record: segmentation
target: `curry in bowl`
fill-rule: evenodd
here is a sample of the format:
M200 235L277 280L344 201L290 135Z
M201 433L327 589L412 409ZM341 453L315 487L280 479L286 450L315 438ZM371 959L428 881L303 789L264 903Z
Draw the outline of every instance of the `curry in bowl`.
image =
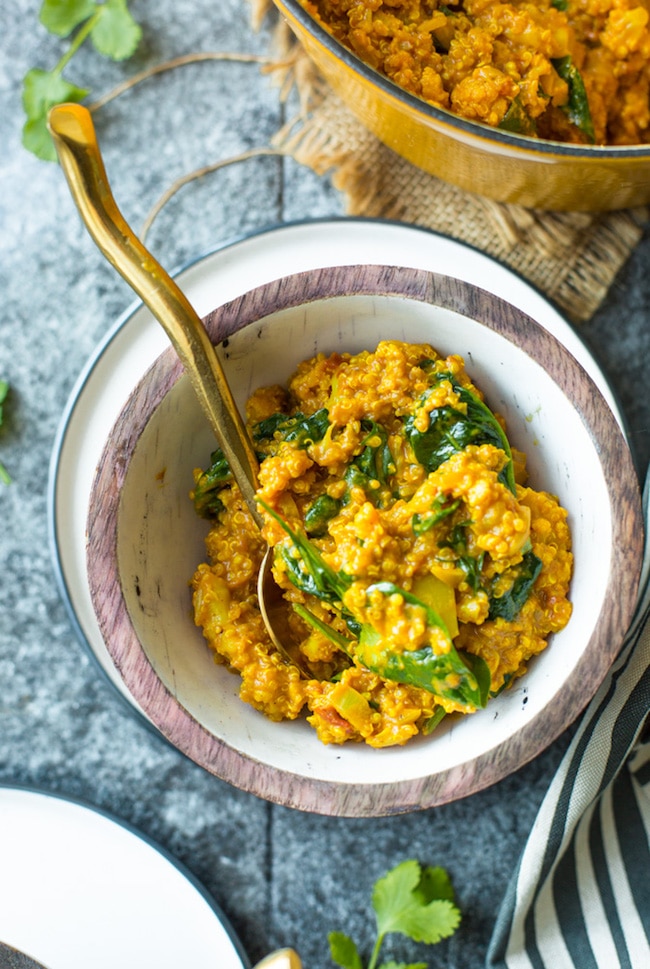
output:
M225 506L209 521L198 516L188 493L201 491L192 470L209 466L215 436L173 349L163 351L126 400L101 455L89 503L87 559L89 591L107 650L128 692L152 724L179 750L217 777L268 800L320 814L375 817L431 807L467 796L511 774L546 748L575 718L594 694L619 650L636 603L644 531L638 481L627 442L614 413L586 371L552 334L516 307L459 279L401 266L331 266L278 278L217 307L204 321L211 339L218 347L236 402L252 428L278 414L256 446L270 473L263 481L267 540L277 546L277 571L295 563L295 575L305 577L296 549L315 549L334 575L357 579L344 608L285 581L286 595L311 616L299 617L312 664L330 664L332 671L309 682L287 674L256 631L253 575L258 546L228 484L212 493ZM435 384L446 369L460 388L453 409L462 413L471 393L507 430L513 461L493 464L497 477L513 469L517 494L507 485L497 491L519 521L530 504L530 544L543 569L532 585L533 623L544 622L564 595L558 570L556 586L541 583L569 561L557 553L551 531L566 539L560 506L566 509L571 541L570 620L535 656L525 634L494 651L460 641L471 597L453 586L459 635L451 638L454 650L437 649L444 662L463 660L463 670L441 670L445 695L395 679L365 630L363 662L332 648L332 632L353 655L358 637L348 614L365 626L380 622L397 660L416 661L388 626L402 609L429 652L445 643L453 618L419 586L415 566L458 555L462 574L461 537L474 560L483 557L480 579L490 601L507 591L492 584L487 565L508 551L486 546L460 516L462 494L437 504L447 515L449 547L424 482L400 429L425 436L436 397L418 408L424 394L454 391ZM294 720L274 720L241 699L242 680L233 663L261 673L246 679L251 698L267 705L276 675L294 697L312 693ZM392 695L420 732L405 743L376 749L362 735L381 734L376 705ZM386 354L381 397L392 387L391 409L381 413L371 386L358 392L347 368L360 355L373 354L385 343ZM337 430L305 447L290 447L288 423L301 412L308 419L341 400ZM321 508L315 532L306 512L349 467L348 478L368 477L368 493L349 480L330 496L341 505L334 517ZM220 650L224 629L233 653L218 663L195 620L190 583L204 575L196 614ZM405 396L399 393L401 365L388 367L395 341L417 350ZM396 472L386 468L390 496L381 483L383 432L343 409L345 398L383 427ZM321 721L363 740L324 744L308 719L318 710ZM499 433L464 443L494 460L505 446ZM364 576L360 567L378 537L386 573ZM445 712L455 686L459 705L487 704L475 713ZM363 582L382 586L378 602L359 603ZM226 547L223 567L212 567L220 528ZM331 474L323 459L336 441L343 446ZM345 523L358 515L360 543ZM502 626L503 620L487 618L477 629ZM351 715L346 728L332 700ZM447 458L447 470L464 460L462 453ZM502 690L507 665L518 672ZM523 483L520 452L525 452L528 481ZM384 598L386 582L403 590ZM321 445L320 463L304 469ZM486 413L482 428L496 428Z
M431 734L443 718L473 713L525 674L529 660L546 648L550 634L564 629L572 613L568 595L573 563L567 513L555 496L526 487L526 457L510 445L503 421L491 411L459 355L440 356L431 346L384 339L373 352L318 354L300 364L287 384L262 387L248 399L247 421L260 461L258 500L265 513L264 537L259 532L219 450L213 453L210 468L196 471L193 498L197 514L213 521L207 539L208 562L198 566L192 582L194 616L217 660L240 675L240 698L275 722L305 716L324 744L358 741L377 748L402 745L417 734ZM311 673L305 678L278 654L265 629L256 596L257 577L267 542L274 547L274 573L286 597L294 630Z

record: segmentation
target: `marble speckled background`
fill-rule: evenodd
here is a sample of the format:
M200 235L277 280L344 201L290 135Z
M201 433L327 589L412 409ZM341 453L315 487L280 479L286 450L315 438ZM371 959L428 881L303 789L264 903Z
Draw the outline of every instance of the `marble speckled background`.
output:
M481 966L500 898L544 792L568 740L567 736L513 777L465 801L414 815L368 821L323 818L276 807L230 788L187 761L135 718L89 659L75 635L52 573L47 528L48 465L56 430L74 381L99 340L132 300L129 290L97 253L81 226L58 168L36 160L21 148L21 79L27 68L53 66L58 44L36 25L40 1L18 0L0 5L0 294L0 376L12 384L5 425L0 431L0 454L14 481L0 490L0 782L35 786L86 800L137 826L188 866L224 908L254 962L274 946L296 945L308 969L330 968L326 932L336 928L351 933L365 949L371 944L370 889L376 877L406 856L449 868L465 918L454 938L428 950L398 939L385 952L403 960L428 959L431 966L465 969ZM128 220L137 228L164 189L184 172L266 142L286 116L276 90L255 66L209 63L175 71L151 81L102 109L96 121L115 194ZM289 161L264 157L224 171L185 188L165 209L149 237L150 246L166 267L178 266L226 240L275 223L343 212L343 202L330 184ZM128 64L114 66L83 50L68 73L71 80L90 84L98 95L138 68L181 54L201 50L265 52L269 25L253 35L242 0L134 0L132 7L146 32L139 55ZM619 275L604 306L581 332L602 361L621 399L642 471L650 454L650 399L646 392L649 363L650 239L647 235Z

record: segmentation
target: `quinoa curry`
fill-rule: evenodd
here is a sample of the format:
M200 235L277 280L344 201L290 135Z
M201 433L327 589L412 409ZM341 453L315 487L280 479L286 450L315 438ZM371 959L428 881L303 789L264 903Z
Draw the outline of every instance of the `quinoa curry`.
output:
M303 6L329 32L368 65L387 76L399 86L436 107L448 110L464 118L533 137L580 144L634 145L650 142L650 39L649 0L447 0L300 0Z
M198 566L192 582L194 615L217 659L241 676L241 699L275 721L305 715L323 743L362 741L376 748L402 744L418 733L430 733L444 716L473 713L524 673L529 659L546 647L549 635L564 628L572 612L567 596L573 566L567 514L554 496L525 487L525 457L509 445L502 422L488 407L479 389L471 382L460 356L441 357L430 346L384 341L372 353L319 355L301 364L285 388L274 386L257 390L247 404L247 423L260 459L258 499L266 520L262 539L219 450L206 471L196 470L192 496L197 513L212 521L207 540L208 562ZM267 542L274 547L274 572L290 606L290 616L313 676L305 679L276 652L265 629L257 603L256 580Z

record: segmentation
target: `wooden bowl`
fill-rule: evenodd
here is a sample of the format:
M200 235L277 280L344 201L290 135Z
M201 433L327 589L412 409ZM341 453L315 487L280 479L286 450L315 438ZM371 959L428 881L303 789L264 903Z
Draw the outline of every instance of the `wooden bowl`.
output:
M418 737L405 746L377 751L363 745L324 746L304 721L272 723L238 698L239 678L215 663L191 616L189 581L203 554L207 524L196 517L189 496L193 467L204 466L215 443L173 350L163 353L134 389L107 440L92 489L88 522L88 569L90 592L107 649L136 704L173 745L207 770L238 787L274 802L322 814L374 817L424 808L469 795L498 781L540 753L575 719L599 686L620 647L634 608L642 553L643 525L639 488L629 449L616 419L590 377L556 339L519 310L470 284L419 270L362 266L309 271L264 285L216 309L205 319L241 408L254 387L285 381L299 362L316 352L372 350L383 337L431 344L442 353L459 352L493 408L504 415L512 442L527 453L532 485L558 495L569 512L576 561L571 594L574 612L570 623L531 664L528 674L480 712L445 725L431 737Z
M358 119L386 145L423 170L467 190L499 201L552 210L614 210L650 203L650 145L604 147L572 145L526 137L472 122L433 106L406 91L365 64L320 26L296 0L273 0L309 56L335 92Z

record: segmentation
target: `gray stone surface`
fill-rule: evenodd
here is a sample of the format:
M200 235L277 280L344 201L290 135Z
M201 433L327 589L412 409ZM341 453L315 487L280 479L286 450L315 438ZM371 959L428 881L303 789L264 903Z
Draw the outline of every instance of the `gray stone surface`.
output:
M0 293L0 376L12 384L5 425L0 431L0 454L14 481L0 490L0 783L34 786L80 798L116 814L165 846L201 880L227 913L254 962L273 947L292 944L301 951L307 969L330 968L326 933L335 928L352 934L364 949L370 945L372 926L369 899L372 882L389 867L408 856L449 868L465 918L454 938L428 951L399 939L388 951L396 958L455 969L474 969L482 964L499 901L541 799L568 740L568 734L516 775L465 801L413 815L369 821L312 816L266 804L207 775L140 722L97 670L78 640L57 589L48 546L47 504L48 465L57 428L74 381L94 347L132 300L131 293L97 253L81 226L58 168L36 160L21 148L20 80L28 67L52 67L60 45L37 27L38 0L0 4ZM255 66L210 63L184 68L145 84L101 110L97 122L110 178L126 218L137 228L169 182L193 168L265 143L286 116L276 90ZM180 191L155 224L148 242L165 266L176 267L225 240L281 221L342 213L342 201L330 184L288 161L265 157L212 175ZM266 51L269 25L256 35L251 32L244 0L138 0L132 6L146 33L142 49L133 62L114 66L83 50L68 75L101 94L136 69L182 53L203 50ZM604 363L628 418L641 470L650 457L650 400L645 390L649 355L650 237L645 238L621 273L603 307L582 332Z

